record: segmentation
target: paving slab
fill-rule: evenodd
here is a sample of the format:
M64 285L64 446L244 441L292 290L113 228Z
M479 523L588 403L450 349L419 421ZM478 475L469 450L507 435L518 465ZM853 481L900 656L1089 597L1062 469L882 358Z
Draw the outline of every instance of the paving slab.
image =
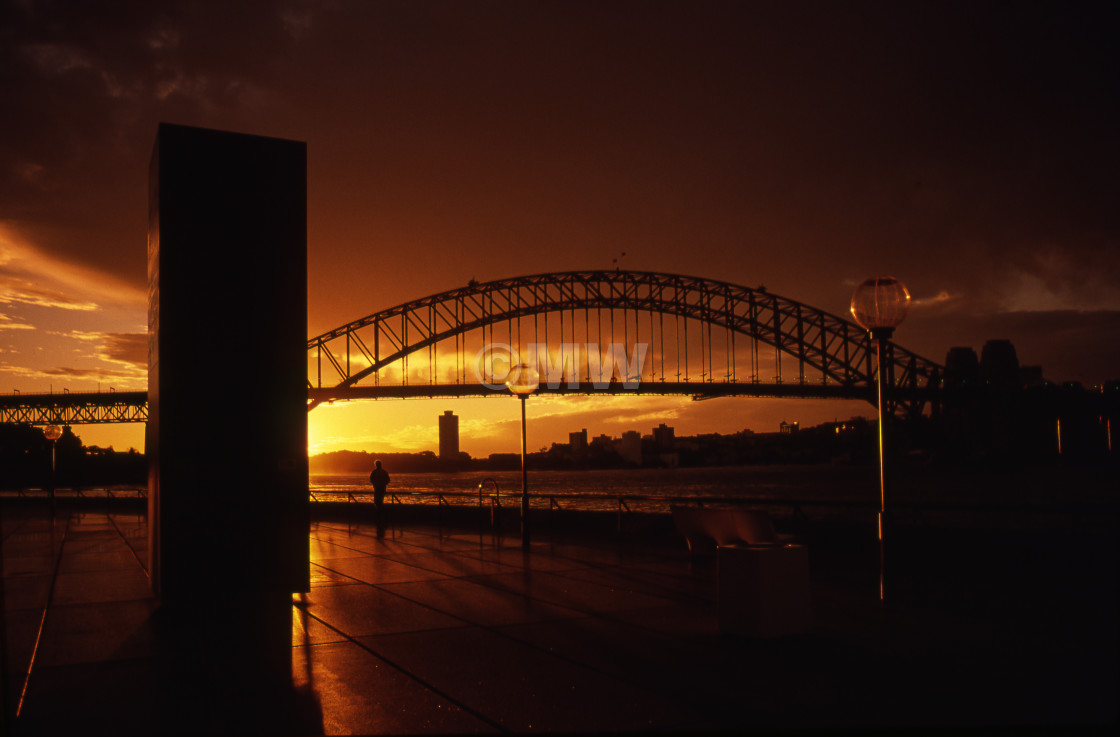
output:
M314 558L314 565L327 571L369 584L399 583L449 578L446 574L425 567L397 561L379 556L362 555L355 557L331 558Z
M375 734L483 734L500 732L500 728L479 714L470 711L389 664L355 642L347 641L293 649L293 681L296 688L307 688L315 694L322 714L322 733L329 735Z
M52 606L44 626L41 645L36 657L36 667L42 667L94 663L142 658L153 655L157 637L149 623L157 605L151 597L138 599L89 604Z
M462 620L424 604L393 594L390 587L379 588L361 584L343 586L330 586L314 588L305 598L307 613L351 637L462 626ZM431 584L411 584L425 587Z
M473 624L490 626L582 616L578 610L544 602L525 595L498 590L473 580L461 579L447 579L423 582L383 585L382 589L403 598Z
M374 651L480 714L486 714L504 729L519 733L541 730L565 732L610 731L679 727L693 723L697 717L686 705L673 702L633 684L587 666L479 627L469 627L442 631L367 638L359 640Z

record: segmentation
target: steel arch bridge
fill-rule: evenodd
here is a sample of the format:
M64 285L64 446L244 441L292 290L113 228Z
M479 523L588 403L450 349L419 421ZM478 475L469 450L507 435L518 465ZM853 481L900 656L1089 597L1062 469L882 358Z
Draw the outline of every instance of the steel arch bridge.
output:
M563 376L542 377L541 391L686 394L699 398L726 395L857 398L875 402L875 349L866 331L854 323L808 305L767 291L710 279L664 273L615 270L547 273L466 285L373 313L309 340L309 409L333 399L483 395L500 391L484 383L478 372L478 352L500 343L520 354L542 345L583 347L584 357L562 365ZM927 403L935 409L943 368L893 343L888 343L884 364L889 409L898 414L920 415ZM627 357L643 344L646 358L636 373L607 382L597 373L606 344L617 345L620 337Z

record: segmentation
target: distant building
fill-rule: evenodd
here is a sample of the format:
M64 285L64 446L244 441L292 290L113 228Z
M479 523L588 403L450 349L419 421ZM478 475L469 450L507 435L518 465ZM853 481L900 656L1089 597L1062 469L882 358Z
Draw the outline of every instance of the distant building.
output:
M780 424L780 433L785 434L791 434L797 432L799 429L799 423L797 422L790 423L783 420Z
M967 387L974 388L980 386L980 366L979 359L974 349L970 347L953 347L948 351L945 361L945 386L953 388L962 388Z
M1015 349L1010 340L1002 339L993 339L986 342L982 349L980 360L980 372L985 385L992 388L1005 389L1020 389L1020 366Z
M580 454L586 452L588 445L588 440L587 429L585 428L578 432L573 432L569 433L569 450L574 454Z
M673 427L669 427L662 423L659 426L653 429L653 439L657 452L668 452L673 450L675 446L675 432Z
M449 410L439 417L439 458L444 459L456 459L459 454L459 418Z
M1024 388L1036 388L1044 386L1045 382L1041 366L1020 366L1020 385Z
M623 433L619 442L618 451L619 456L625 461L633 463L640 466L642 462L642 441L641 434L636 431L627 431Z
M615 444L613 438L605 434L601 434L590 441L590 446L605 449L613 448Z

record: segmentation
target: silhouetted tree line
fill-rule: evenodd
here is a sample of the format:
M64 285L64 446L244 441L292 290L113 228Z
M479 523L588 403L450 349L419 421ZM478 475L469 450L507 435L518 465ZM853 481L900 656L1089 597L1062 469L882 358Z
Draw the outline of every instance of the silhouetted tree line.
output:
M112 447L84 446L69 426L64 426L62 435L55 443L55 485L59 487L83 487L117 485L146 485L147 465L145 456L133 449L123 453L116 452ZM42 428L24 424L0 424L0 487L7 489L43 488L51 484L51 442L45 438Z

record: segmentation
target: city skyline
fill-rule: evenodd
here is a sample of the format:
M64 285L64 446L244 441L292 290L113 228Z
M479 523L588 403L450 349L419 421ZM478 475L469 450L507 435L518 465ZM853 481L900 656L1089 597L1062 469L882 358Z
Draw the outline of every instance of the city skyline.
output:
M622 268L690 274L756 286L843 316L853 287L869 275L892 274L911 287L914 309L895 335L898 343L940 364L951 348L1009 338L1024 365L1040 365L1047 380L1097 384L1120 375L1120 255L1113 172L1118 159L1115 7L918 3L897 9L876 4L564 3L340 3L330 4L204 4L116 5L113 12L14 5L4 10L2 88L9 103L0 150L0 390L144 389L148 159L159 120L308 141L309 333L315 335L375 311L477 280L551 271ZM608 431L622 423L668 422L689 433L775 426L783 419L808 424L873 411L863 402L738 399L534 397L528 403L530 446L564 438L571 422ZM310 414L311 451L385 443L404 451L437 439L425 422L435 402L385 401L319 407ZM460 415L467 452L517 448L519 417L515 400L484 399L437 405ZM143 447L138 427L81 427L88 444ZM232 386L246 366L217 356L210 382Z

